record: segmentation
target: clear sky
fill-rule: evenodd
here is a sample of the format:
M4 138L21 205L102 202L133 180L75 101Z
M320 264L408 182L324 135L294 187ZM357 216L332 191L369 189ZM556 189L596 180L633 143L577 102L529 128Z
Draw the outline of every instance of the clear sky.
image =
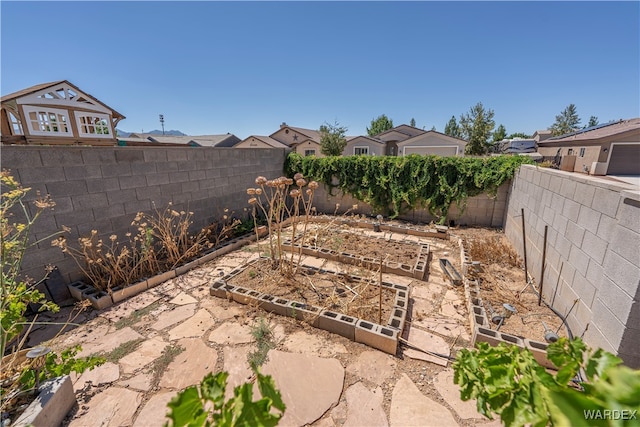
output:
M566 106L574 102L584 125L592 114L602 121L640 116L640 2L120 2L1 2L1 91L3 95L40 83L66 79L127 117L117 127L129 131L160 129L158 114L165 114L165 129L177 129L191 135L233 133L240 137L272 134L283 121L293 126L317 129L324 122L340 121L351 135L364 134L372 119L384 113L398 125L415 118L418 127L442 131L452 115L458 117L478 102L495 111L496 126L504 123L508 133L546 129Z

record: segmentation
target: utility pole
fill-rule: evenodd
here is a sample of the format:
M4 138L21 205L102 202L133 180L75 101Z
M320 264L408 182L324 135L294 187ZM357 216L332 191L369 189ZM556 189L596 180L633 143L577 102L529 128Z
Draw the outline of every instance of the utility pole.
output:
M165 135L164 126L164 116L163 114L159 114L159 118L161 125L162 129L162 133L163 137Z

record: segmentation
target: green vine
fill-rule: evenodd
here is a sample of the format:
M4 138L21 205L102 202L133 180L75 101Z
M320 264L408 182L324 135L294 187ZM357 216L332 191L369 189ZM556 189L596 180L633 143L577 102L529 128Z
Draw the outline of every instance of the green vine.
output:
M395 218L402 213L421 207L426 208L444 224L451 204L455 202L461 211L465 209L467 198L485 193L492 197L496 195L499 187L514 176L520 165L533 163L531 159L525 156L496 156L484 158L470 157L448 157L411 155L399 157L391 156L370 156L304 157L292 152L287 158L285 164L285 173L291 176L298 172L309 178L322 182L327 186L331 195L337 189L371 205L374 209Z

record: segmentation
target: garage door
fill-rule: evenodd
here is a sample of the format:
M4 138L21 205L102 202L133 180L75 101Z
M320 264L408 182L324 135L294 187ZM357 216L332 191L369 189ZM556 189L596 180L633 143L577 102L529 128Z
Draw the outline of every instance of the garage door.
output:
M455 156L457 148L456 146L444 147L446 146L434 147L412 147L408 146L403 148L404 155L414 154L427 155L451 156Z
M640 143L638 144L630 144L612 145L612 150L607 171L607 174L612 175L636 175L640 174Z

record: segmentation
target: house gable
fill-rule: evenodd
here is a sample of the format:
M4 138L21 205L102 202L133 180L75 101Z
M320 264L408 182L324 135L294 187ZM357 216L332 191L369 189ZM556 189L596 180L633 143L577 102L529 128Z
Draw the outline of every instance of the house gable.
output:
M426 154L449 155L457 155L462 156L467 142L463 140L446 135L436 131L428 131L404 141L398 142L398 155L405 155L411 153Z
M314 141L320 142L319 132L315 130L293 127L286 125L281 125L281 128L268 136L286 145L290 146L301 143L303 140L310 139Z
M349 139L342 154L346 156L359 154L376 155L385 155L386 151L386 142L367 136L359 136L354 138Z

